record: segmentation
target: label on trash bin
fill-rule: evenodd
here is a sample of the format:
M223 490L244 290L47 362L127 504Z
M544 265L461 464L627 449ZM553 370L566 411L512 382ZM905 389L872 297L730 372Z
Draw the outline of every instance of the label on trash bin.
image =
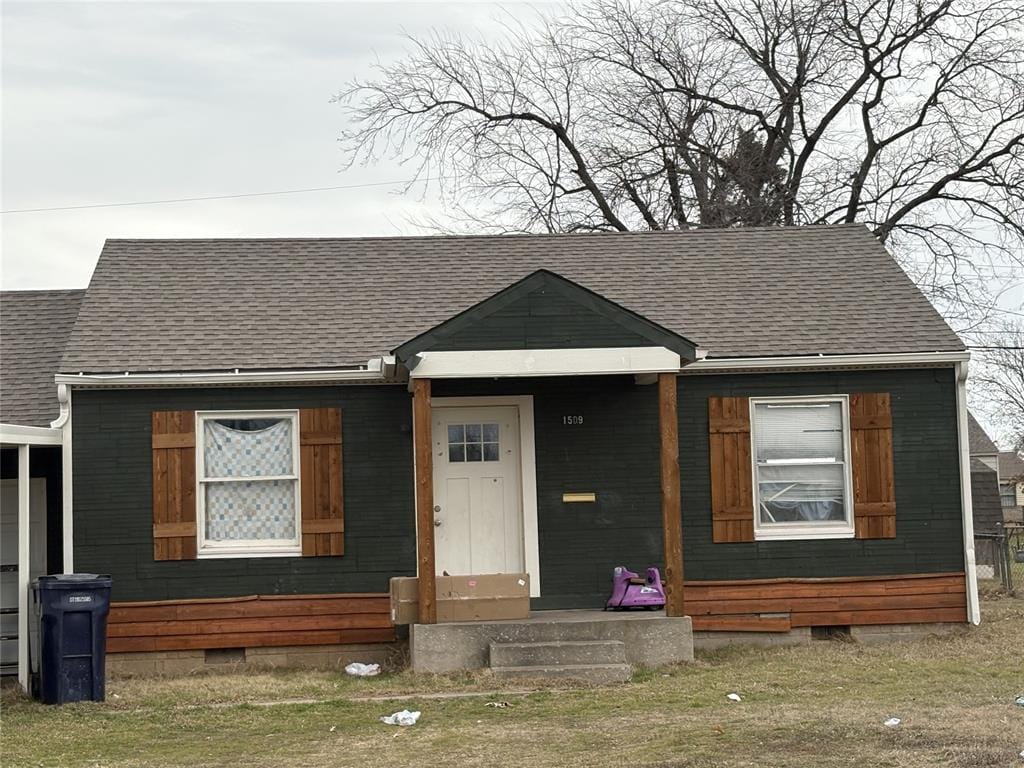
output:
M72 595L67 598L69 603L89 603L93 602L93 595Z

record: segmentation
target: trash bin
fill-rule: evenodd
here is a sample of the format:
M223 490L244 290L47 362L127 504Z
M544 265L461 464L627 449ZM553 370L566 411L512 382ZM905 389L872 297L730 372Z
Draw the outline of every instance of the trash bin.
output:
M39 621L39 697L44 704L59 704L80 701L103 701L105 697L105 647L111 580L110 576L90 574L59 574L40 577L33 582L34 604Z

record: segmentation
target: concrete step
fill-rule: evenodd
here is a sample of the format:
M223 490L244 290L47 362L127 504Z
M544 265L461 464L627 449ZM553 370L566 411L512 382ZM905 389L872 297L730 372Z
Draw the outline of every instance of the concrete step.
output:
M560 641L513 643L491 642L490 647L490 666L494 669L501 667L515 667L581 665L602 665L627 664L625 643L615 640Z
M533 620L522 622L495 622L488 625L492 630L494 639L499 642L512 643L532 643L541 642L622 640L624 636L624 622L608 615L612 620Z
M506 678L524 679L535 678L558 678L573 679L596 684L605 684L625 682L631 679L632 670L629 664L568 664L553 666L505 666L492 668L493 674Z

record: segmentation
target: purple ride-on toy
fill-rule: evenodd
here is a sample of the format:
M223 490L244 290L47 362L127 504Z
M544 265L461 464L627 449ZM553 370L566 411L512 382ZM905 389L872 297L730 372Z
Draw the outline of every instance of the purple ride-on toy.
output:
M665 607L665 595L660 576L659 570L655 567L648 568L646 572L646 579L622 566L617 566L613 572L613 588L612 593L606 605L604 610L627 610L635 608L654 610Z

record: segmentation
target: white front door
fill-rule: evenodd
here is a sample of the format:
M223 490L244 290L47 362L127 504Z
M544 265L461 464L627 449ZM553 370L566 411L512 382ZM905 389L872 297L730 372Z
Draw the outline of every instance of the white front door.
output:
M437 407L433 408L435 557L437 574L463 575L524 572L525 568L522 503L520 480L519 410L514 406L483 406L479 407Z

